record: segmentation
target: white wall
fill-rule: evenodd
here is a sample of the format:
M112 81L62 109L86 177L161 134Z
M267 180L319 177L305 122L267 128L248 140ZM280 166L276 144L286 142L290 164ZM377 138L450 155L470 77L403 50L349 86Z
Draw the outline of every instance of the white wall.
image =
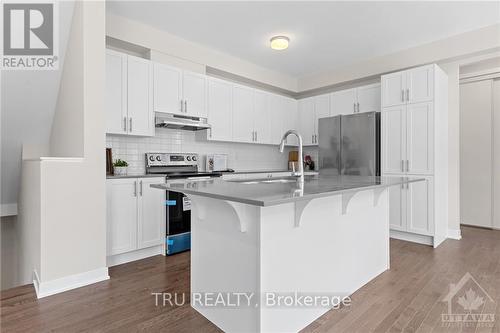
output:
M106 146L113 149L113 159L121 158L129 163L128 173L133 174L145 174L145 152L182 153L200 153L199 170L205 170L205 162L204 155L212 153L224 153L228 155L228 167L238 171L253 170L286 170L288 165L288 148L283 154L279 153L277 145L262 145L238 143L218 142L208 141L199 137L195 132L170 129L156 129L156 137L146 138L129 136L111 135L106 135Z
M106 19L106 35L117 39L151 49L172 57L204 66L210 66L254 80L281 88L296 92L297 90L297 79L273 70L265 68L243 60L191 42L150 26L112 14L107 14Z

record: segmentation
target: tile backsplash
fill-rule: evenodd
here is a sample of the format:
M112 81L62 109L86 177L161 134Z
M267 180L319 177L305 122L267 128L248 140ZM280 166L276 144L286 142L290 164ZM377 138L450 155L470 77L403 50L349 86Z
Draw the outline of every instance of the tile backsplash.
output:
M203 133L189 131L169 129L156 129L156 137L138 137L106 134L106 147L112 148L113 160L120 159L127 161L129 165L128 174L145 174L145 153L149 152L180 153L196 153L200 154L199 170L205 170L205 155L213 153L223 153L228 155L228 167L237 170L282 170L287 169L288 153L292 148L287 148L283 154L278 153L278 145L268 145L222 142L208 141L202 137ZM303 153L311 155L316 162L317 148L305 148Z

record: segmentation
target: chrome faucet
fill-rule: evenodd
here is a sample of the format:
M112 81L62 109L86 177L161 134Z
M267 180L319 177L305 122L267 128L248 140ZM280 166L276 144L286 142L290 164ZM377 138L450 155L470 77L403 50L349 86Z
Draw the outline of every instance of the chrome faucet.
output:
M287 137L291 134L295 135L298 139L298 153L299 157L298 166L298 171L293 170L295 171L292 172L292 176L297 177L297 181L302 188L304 181L303 158L303 141L301 136L297 131L293 130L288 130L283 136L280 143L279 148L280 153L283 153L285 144Z

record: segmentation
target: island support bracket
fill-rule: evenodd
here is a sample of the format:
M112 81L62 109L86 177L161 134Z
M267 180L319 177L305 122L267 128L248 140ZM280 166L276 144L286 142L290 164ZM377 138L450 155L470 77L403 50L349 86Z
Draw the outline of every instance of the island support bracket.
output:
M296 227L300 227L300 223L303 212L305 208L309 203L312 200L310 199L308 200L300 200L295 202L294 205L294 226Z
M253 218L252 212L253 211L251 210L256 208L249 205L231 201L225 201L234 211L238 219L240 232L244 233L245 232L247 231L249 221Z

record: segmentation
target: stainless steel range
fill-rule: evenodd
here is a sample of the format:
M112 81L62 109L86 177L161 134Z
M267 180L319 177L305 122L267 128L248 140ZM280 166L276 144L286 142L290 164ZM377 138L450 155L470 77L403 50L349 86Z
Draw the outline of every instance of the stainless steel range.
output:
M165 202L166 212L166 254L169 255L190 249L191 231L191 203L188 197L181 193L170 191L166 191L166 198ZM220 177L222 173L198 172L198 164L199 158L197 154L193 153L146 153L146 174L164 175L167 181L173 179L192 179Z

